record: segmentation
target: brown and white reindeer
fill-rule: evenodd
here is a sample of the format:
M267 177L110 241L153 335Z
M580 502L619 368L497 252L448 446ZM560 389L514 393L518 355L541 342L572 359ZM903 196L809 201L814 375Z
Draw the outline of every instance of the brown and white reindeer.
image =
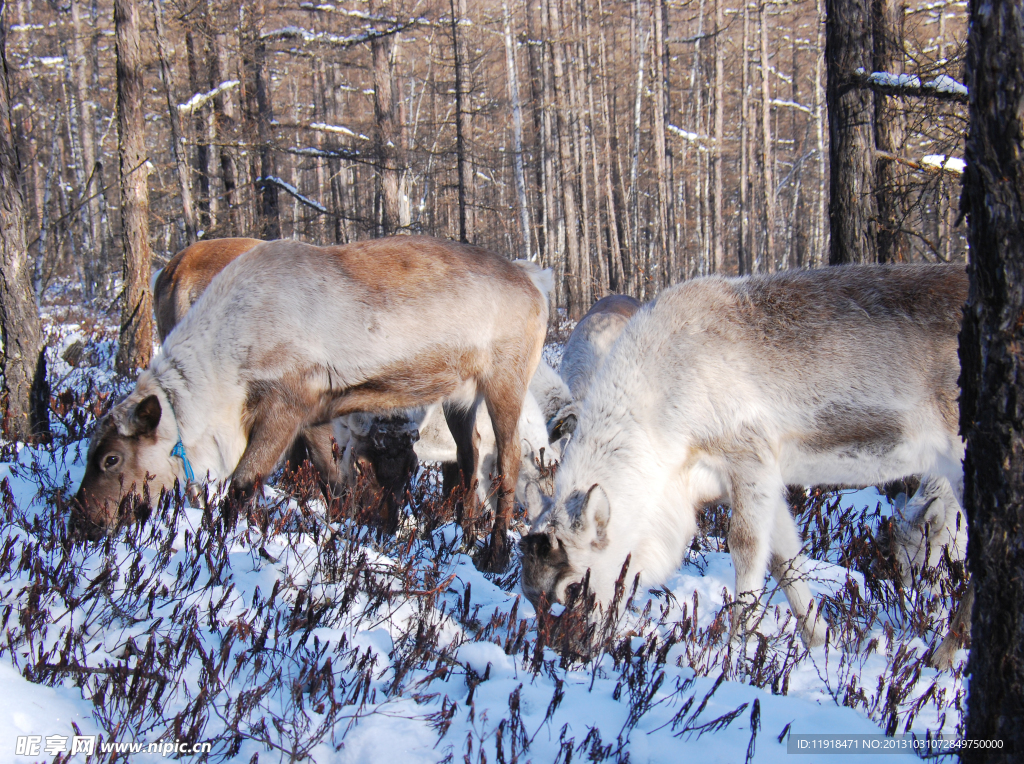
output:
M630 296L614 294L603 297L597 301L575 327L565 345L559 369L559 375L565 382L576 405L558 412L552 420L549 429L551 439L555 440L573 433L578 419L578 410L588 391L593 377L630 319L641 308L641 303Z
M663 583L680 565L697 527L697 514L705 505L726 501L733 509L728 541L736 573L734 631L749 626L767 567L783 588L808 645L824 641L825 623L815 615L799 537L785 500L786 484L876 484L911 474L938 475L955 484L961 479L964 446L958 431L958 333L968 285L964 267L955 265L839 266L741 278L707 277L669 288L632 318L596 375L556 475L556 493L523 540L523 590L532 603L564 601L568 587L581 581L589 569L591 586L601 603L610 604L619 571L629 555L629 578L638 572L645 586ZM904 360L898 367L885 362L895 356Z
M420 460L444 462L448 492L461 484L456 447L439 403L428 408L385 415L357 413L303 429L286 459L293 465L300 465L308 457L320 475L325 495L336 498L361 475L366 480L367 493L378 496L384 516L382 525L388 533L397 529L400 503ZM173 256L164 268L154 274L152 287L160 337L162 342L215 277L231 261L258 244L260 240L227 238L197 242ZM538 423L542 417L549 419L573 403L567 386L552 368L541 359L530 382L519 421L522 461L516 496L518 502L525 505L526 485L535 482L547 497L553 492L549 469L560 453L557 443L549 446L546 433L541 437ZM488 413L478 409L475 427L478 444L477 494L481 501L489 499L496 510L496 496L492 494L489 476L495 467L496 447ZM555 412L547 417L538 407ZM337 460L334 454L334 442L339 448Z
M134 391L98 423L92 437L76 511L82 522L104 528L114 523L122 494L147 482L152 493L185 477L185 461L171 453L180 442L195 474L230 480L234 494L248 497L260 479L270 473L301 429L358 411L385 412L446 401L445 415L458 448L458 460L467 490L471 488L477 460L472 428L478 402L485 402L496 436L501 486L488 560L492 567L502 567L507 559L507 532L520 460L517 424L527 384L540 358L547 320L550 273L531 263L510 261L476 247L428 238L402 236L325 248L286 240L258 244L225 266L167 338L162 353L140 377Z

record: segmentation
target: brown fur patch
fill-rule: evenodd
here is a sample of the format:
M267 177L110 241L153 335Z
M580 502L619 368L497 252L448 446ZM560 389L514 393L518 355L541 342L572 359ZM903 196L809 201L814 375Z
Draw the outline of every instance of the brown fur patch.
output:
M815 416L815 430L802 440L808 449L818 452L830 452L847 449L884 453L891 450L902 440L902 429L899 415L892 411L868 408L861 408L833 403L818 411Z
M154 309L156 316L161 343L219 272L237 257L261 243L259 240L244 238L226 238L200 241L179 252L170 259L159 275L154 286Z

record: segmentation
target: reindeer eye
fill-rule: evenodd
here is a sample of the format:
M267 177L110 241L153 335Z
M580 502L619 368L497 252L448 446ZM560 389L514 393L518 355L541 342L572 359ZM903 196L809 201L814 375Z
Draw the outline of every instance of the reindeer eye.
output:
M102 467L104 471L108 471L116 467L121 462L121 457L116 454L109 454L103 459Z

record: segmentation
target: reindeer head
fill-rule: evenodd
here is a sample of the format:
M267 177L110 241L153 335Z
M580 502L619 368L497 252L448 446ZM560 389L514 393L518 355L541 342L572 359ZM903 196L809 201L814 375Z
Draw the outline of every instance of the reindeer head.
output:
M532 532L523 538L520 544L522 555L522 589L527 598L537 607L543 598L549 603L565 602L568 587L582 581L587 571L591 571L593 589L599 600L606 602L611 599L615 579L623 562L609 546L608 526L611 510L608 496L599 484L594 484L586 493L575 491L540 514L533 526Z
M92 434L86 461L86 470L74 503L71 516L71 526L92 539L117 524L120 515L131 506L136 515L148 513L148 495L157 496L162 488L171 487L181 468L179 460L170 455L177 438L177 430L164 393L150 380L144 377L131 395L116 406L98 422ZM131 494L142 494L141 502L130 502Z

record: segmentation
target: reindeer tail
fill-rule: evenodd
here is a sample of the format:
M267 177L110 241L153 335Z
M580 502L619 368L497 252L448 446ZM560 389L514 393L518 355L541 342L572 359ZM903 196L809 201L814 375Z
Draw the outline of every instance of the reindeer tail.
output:
M519 259L512 262L525 272L538 290L547 300L554 291L554 275L552 269L543 269L537 263L527 260Z

